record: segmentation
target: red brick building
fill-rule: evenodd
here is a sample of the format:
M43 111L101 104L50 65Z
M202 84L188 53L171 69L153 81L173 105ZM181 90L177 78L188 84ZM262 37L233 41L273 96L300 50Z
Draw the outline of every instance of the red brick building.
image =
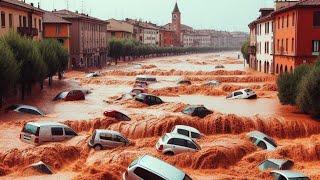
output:
M159 46L162 47L169 47L174 46L175 36L176 36L175 31L164 29L166 28L160 28L160 38L159 36L160 41Z
M320 0L303 0L298 2L278 9L273 13L274 23L274 50L275 48L274 57L275 73L278 74L285 72L293 71L296 67L302 64L311 63L315 62L316 58L319 56L320 48Z
M174 41L174 45L177 46L181 46L181 13L178 7L178 5L176 2L174 9L172 13L172 28L175 33Z

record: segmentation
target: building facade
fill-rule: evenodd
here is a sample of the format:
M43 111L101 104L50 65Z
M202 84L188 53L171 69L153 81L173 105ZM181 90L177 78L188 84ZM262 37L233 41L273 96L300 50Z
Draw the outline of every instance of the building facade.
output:
M175 32L170 30L168 30L162 27L160 27L159 34L160 32L159 41L160 44L158 45L161 47L170 47L174 46L175 34Z
M133 38L133 29L134 29L133 25L130 24L123 21L118 20L114 19L111 19L107 20L107 39L115 38L118 39L129 39Z
M181 13L179 9L178 5L176 2L174 9L172 13L172 29L175 33L175 35L174 42L175 46L181 46Z
M36 7L31 3L30 5L18 0L0 0L0 36L4 35L11 30L18 32L20 35L28 37L33 39L38 40L42 39L42 33L43 27L42 27L44 11L37 7Z
M61 10L59 11L54 11L53 13L58 16L72 23L70 27L70 53L71 63L73 68L78 68L101 67L106 64L107 56L107 24L102 20L88 16L88 15L70 11L66 10Z
M286 6L277 10L273 13L274 23L275 24L274 31L275 53L274 52L275 70L275 74L280 74L284 72L291 72L298 66L302 64L307 64L314 63L318 56L320 51L319 47L320 43L320 1L308 0L297 2L293 5Z

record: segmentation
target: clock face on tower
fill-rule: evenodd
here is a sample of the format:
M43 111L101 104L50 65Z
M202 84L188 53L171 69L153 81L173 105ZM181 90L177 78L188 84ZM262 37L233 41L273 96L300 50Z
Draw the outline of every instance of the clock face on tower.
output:
M176 20L177 19L177 15L175 14L173 14L173 20Z

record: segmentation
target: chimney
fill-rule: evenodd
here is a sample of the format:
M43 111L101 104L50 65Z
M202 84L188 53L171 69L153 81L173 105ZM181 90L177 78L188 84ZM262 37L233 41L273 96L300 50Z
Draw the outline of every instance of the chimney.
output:
M34 6L34 4L32 3L29 5Z
M275 10L279 10L278 9L293 5L294 4L300 1L301 0L275 0Z

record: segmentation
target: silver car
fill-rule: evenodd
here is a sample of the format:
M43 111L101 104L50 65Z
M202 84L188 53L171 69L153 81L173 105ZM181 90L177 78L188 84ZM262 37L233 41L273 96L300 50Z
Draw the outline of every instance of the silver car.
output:
M298 172L286 170L274 170L276 171L271 171L271 174L274 178L274 180L309 180L310 178L303 174Z
M182 125L178 125L174 126L174 127L171 132L172 133L180 134L186 136L190 138L200 138L202 135L199 130L193 127Z
M266 160L262 162L259 166L259 169L262 171L269 169L278 170L287 170L291 169L294 164L294 162L290 160L280 159L266 159Z
M252 90L250 89L242 89L231 93L226 97L228 100L239 99L255 99L257 98L257 94Z
M147 180L192 180L187 174L175 167L159 159L149 155L145 155L138 158L132 162L129 166L127 170L123 175L123 180L142 180L140 179Z
M93 134L88 143L88 145L96 150L100 150L104 148L115 148L120 146L124 146L129 144L129 140L120 133L116 131L98 129L94 131Z
M247 135L251 141L253 143L257 146L263 149L271 151L276 149L277 145L273 139L265 134L261 132L257 131L253 131L247 134Z
M173 155L186 152L195 152L201 149L199 145L192 139L186 136L178 134L171 133L167 133L159 139L156 145L156 149L160 152L167 155Z

